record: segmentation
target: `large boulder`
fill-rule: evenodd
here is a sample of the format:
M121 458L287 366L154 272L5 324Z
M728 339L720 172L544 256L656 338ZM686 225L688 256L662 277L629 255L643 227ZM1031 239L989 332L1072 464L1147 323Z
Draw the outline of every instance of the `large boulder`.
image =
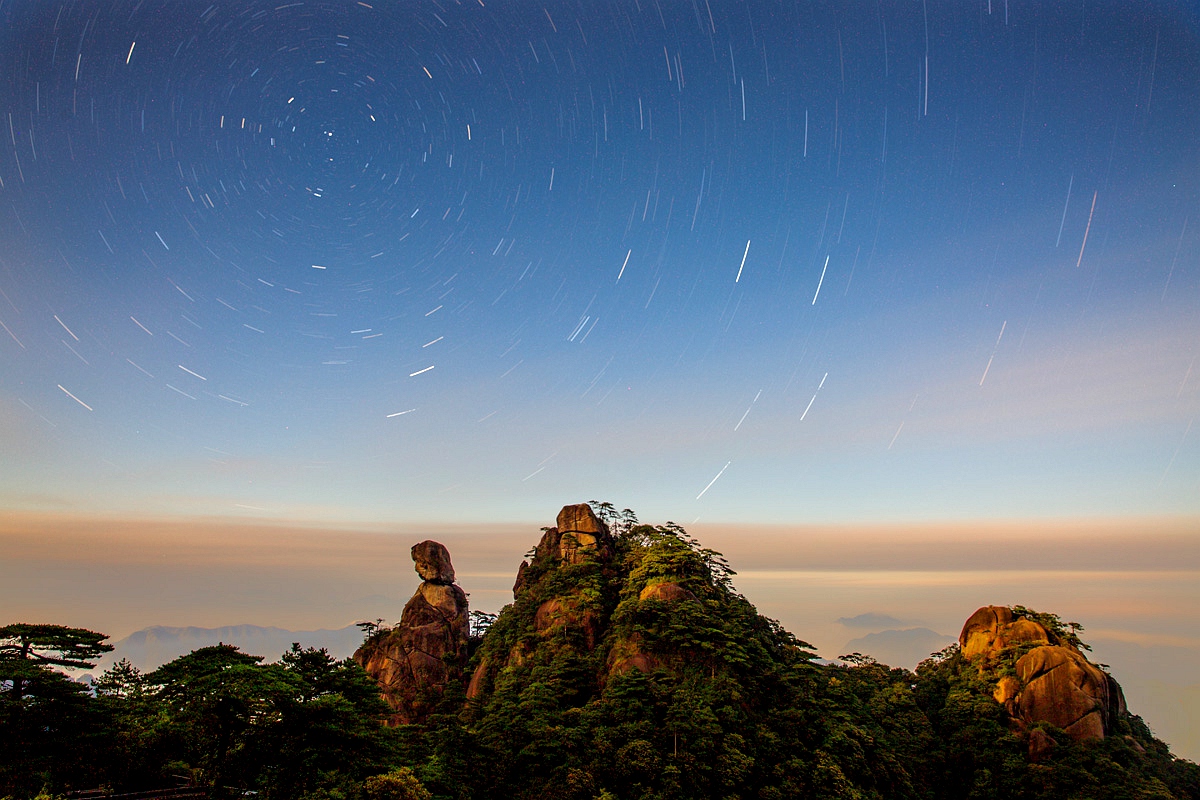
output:
M639 594L639 601L653 600L668 603L687 601L697 602L697 598L693 593L674 582L665 581L650 584L643 588Z
M590 535L596 537L606 537L610 534L606 525L597 517L589 504L582 503L563 506L557 516L556 523L559 531L565 533L571 532Z
M449 585L455 583L455 574L447 548L440 543L428 539L413 546L411 552L415 568L419 576L425 581L432 583Z
M1089 661L1076 648L1064 646L1042 646L1029 651L1016 662L1017 677L1024 685L1015 701L1016 712L1026 721L1043 721L1062 729L1076 741L1103 738L1111 732L1115 715L1125 710L1123 698L1115 680Z
M1007 710L1019 727L1030 730L1038 723L1045 723L1061 729L1075 741L1103 738L1111 733L1117 715L1125 711L1124 699L1119 686L1113 678L1087 659L1079 649L1036 620L1015 615L1009 607L988 606L979 609L967 619L959 638L961 654L978 665L981 674L997 676L993 695Z
M1013 646L1026 643L1053 644L1058 642L1041 624L1025 618L1015 618L1009 607L997 606L987 606L977 610L967 619L959 638L961 651L964 657L972 659L982 656L987 660L993 660Z
M551 557L566 564L580 564L588 554L603 561L612 557L613 551L613 541L606 524L597 517L587 503L564 506L558 515L556 527L547 528L537 547L535 557Z
M354 654L354 658L379 684L382 695L394 712L388 722L394 725L421 722L432 712L447 686L462 679L467 657L469 626L469 612L466 594L454 581L454 572L447 549L438 542L426 541L413 546L411 553L416 571L424 580L405 606L399 623L393 628L370 639Z

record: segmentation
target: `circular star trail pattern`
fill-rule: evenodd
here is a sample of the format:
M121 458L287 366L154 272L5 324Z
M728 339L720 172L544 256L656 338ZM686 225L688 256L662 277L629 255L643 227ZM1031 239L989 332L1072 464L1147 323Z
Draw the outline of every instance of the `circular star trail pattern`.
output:
M0 503L15 508L376 520L520 518L593 496L666 516L765 520L1196 513L1200 475L1195 364L1200 243L1197 18L1184 4L851 3L731 2L137 2L67 3L18 0L1 5L0 176Z

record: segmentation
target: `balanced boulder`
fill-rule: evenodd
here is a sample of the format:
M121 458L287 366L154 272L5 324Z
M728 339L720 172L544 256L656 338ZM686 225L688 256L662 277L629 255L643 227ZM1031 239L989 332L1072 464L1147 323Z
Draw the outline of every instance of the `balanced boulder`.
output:
M395 725L423 721L435 708L445 689L453 681L461 682L467 658L469 613L465 592L454 582L454 571L447 549L439 542L425 541L412 546L411 553L416 571L424 580L404 608L400 621L394 628L380 632L370 639L354 654L354 659L379 683L382 695L393 711L389 723Z

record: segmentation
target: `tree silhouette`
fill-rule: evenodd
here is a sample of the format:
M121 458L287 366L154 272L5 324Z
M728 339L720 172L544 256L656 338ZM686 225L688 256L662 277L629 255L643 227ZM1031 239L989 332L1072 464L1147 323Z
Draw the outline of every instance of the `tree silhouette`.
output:
M112 651L113 646L105 643L106 635L85 629L58 625L15 623L0 628L0 662L22 662L27 665L46 669L53 667L88 669L95 667L95 659L105 653ZM29 677L14 669L11 689L13 700L21 700L29 685Z

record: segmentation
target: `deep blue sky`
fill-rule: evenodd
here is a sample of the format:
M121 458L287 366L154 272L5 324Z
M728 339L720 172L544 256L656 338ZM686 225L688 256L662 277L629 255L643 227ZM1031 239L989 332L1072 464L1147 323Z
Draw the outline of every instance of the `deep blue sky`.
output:
M563 503L598 498L659 518L781 522L1200 514L1200 350L1200 38L1195 10L1183 3L1071 2L510 2L78 2L0 1L0 475L0 508L93 513L238 516L349 522L547 518Z

